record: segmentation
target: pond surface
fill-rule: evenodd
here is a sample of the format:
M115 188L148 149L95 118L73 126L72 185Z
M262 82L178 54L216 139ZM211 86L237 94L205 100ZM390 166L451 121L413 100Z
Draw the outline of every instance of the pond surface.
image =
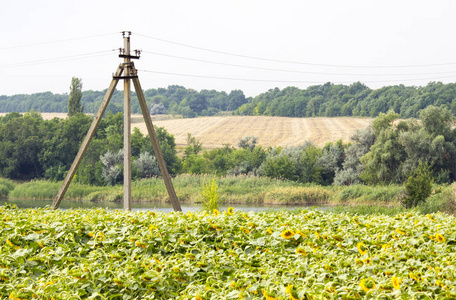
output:
M221 205L219 210L224 210L231 206L238 210L249 211L258 211L273 210L288 209L286 210L298 209L308 207L313 207L316 205L264 205L256 204L252 205L240 204L232 204L230 205ZM123 202L92 202L69 200L63 200L59 206L61 209L80 208L88 208L101 207L111 209L123 209ZM5 203L14 204L21 208L33 208L51 206L53 200L30 200L2 199L0 202L1 206ZM168 212L173 211L172 205L167 203L145 202L132 202L132 211L149 210L154 210ZM182 211L184 212L200 210L201 206L194 204L181 204Z

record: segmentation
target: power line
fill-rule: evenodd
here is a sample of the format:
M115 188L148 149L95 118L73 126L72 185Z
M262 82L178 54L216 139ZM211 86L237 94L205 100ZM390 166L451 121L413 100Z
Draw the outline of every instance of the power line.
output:
M428 73L391 73L385 74L351 73L342 73L320 72L292 70L269 68L250 66L235 64L213 61L198 59L191 58L166 54L143 50L142 53L147 53L155 55L186 60L213 64L251 69L282 72L297 73L306 74L327 75L350 76L422 76L429 75L452 74L456 74L456 71L436 72Z
M285 83L293 83L316 84L320 84L324 81L312 81L290 80L273 80L261 79L243 78L225 77L211 76L191 74L176 73L168 72L155 71L140 69L137 71L160 74L179 76L210 79L227 80L241 81L260 82ZM398 82L409 81L428 80L432 80L446 78L456 78L456 75L452 76L445 76L429 78L402 79L400 80L389 80L367 81L362 82L369 83L377 83ZM354 82L338 82L344 84L350 84Z
M66 42L70 41L86 39L105 36L116 34L118 34L118 32L114 33L109 33L94 35L82 37L78 37L66 39L50 41L46 42L37 43L33 44L19 45L8 47L4 47L0 48L0 50L16 49L18 48L31 47L44 45L51 44Z
M326 64L303 62L295 61L281 60L251 56L216 50L200 47L167 40L163 39L142 34L136 33L136 35L147 38L167 43L189 48L215 53L238 57L257 60L264 61L283 63L296 64L312 66L328 67L343 68L376 68L380 69L393 68L411 68L432 67L454 65L456 65L456 62L443 63L435 64L411 65L394 65L384 66L374 65L370 66L350 65L346 65Z
M24 62L6 65L0 65L0 69L11 68L16 67L20 67L32 65L48 63L65 61L77 59L89 58L107 55L108 51L110 53L117 50L118 49L111 49L113 50L108 50L74 55L55 58L45 59L33 61Z

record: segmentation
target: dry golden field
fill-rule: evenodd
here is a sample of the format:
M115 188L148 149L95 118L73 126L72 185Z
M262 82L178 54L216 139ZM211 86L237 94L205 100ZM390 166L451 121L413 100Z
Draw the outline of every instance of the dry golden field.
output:
M203 143L203 148L214 148L221 147L225 144L237 145L239 139L250 135L258 138L258 143L264 147L279 146L287 147L300 145L311 140L315 145L322 146L327 142L342 139L347 142L352 134L358 129L362 129L373 123L371 118L338 117L330 118L323 117L309 118L295 118L260 116L237 116L215 117L203 117L188 119L172 119L162 116L152 116L154 125L166 128L169 132L175 136L177 146L182 149L186 144L187 134L190 133ZM146 126L141 115L132 115L132 128L138 127L142 133L147 134ZM51 119L55 117L65 118L67 113L41 113L44 119ZM0 116L5 114L1 112Z
M174 135L178 146L186 145L187 133L191 133L195 137L202 142L204 148L213 148L220 147L226 144L236 145L240 139L250 135L258 138L258 143L264 147L275 146L280 146L287 147L300 145L308 141L312 141L315 145L322 146L329 141L336 141L342 138L346 143L357 129L362 129L368 126L372 123L372 119L368 118L357 118L345 117L327 118L323 117L311 118L295 118L279 117L257 116L230 116L226 117L203 117L191 119L177 119L159 120L153 121L155 125L166 128L170 133ZM131 127L138 127L145 135L147 130L143 122L133 123Z

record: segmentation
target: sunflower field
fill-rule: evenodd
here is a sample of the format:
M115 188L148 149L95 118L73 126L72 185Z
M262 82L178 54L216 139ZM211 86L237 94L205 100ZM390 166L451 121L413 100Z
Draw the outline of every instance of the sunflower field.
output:
M130 212L99 209L54 210L46 209L19 209L13 206L0 206L0 299L236 299L456 299L456 219L444 214L422 215L412 212L392 216L378 215L363 216L319 210L260 212L243 212L230 208L223 212L166 213L151 211Z

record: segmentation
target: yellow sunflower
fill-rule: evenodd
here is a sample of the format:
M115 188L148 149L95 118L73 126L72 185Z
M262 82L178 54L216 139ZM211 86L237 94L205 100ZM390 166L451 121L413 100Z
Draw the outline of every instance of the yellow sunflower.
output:
M438 233L436 233L435 239L437 240L435 241L441 242L445 242L445 240L444 236Z
M431 221L436 222L436 221L431 215L427 214L426 217L428 217Z
M220 215L220 214L219 210L215 209L214 208L213 213L216 217Z
M374 281L370 278L367 280L363 278L364 279L361 279L359 286L365 291L367 292L372 289L375 289L375 285Z
M296 250L296 254L306 255L306 251L305 250L301 248L297 248Z
M393 276L392 279L392 283L394 288L398 290L400 289L400 284L401 282L400 278Z
M285 239L288 239L293 237L294 236L294 232L291 230L288 229L286 230L283 232L282 231L281 237Z
M396 231L398 234L405 235L406 234L405 230L399 229L401 228L397 228Z
M359 242L357 245L358 250L361 255L365 255L367 252L367 251L366 247L365 247L363 242Z
M409 277L417 282L419 282L419 278L412 273L409 273Z
M234 208L233 207L229 207L227 210L227 214L232 215L234 214Z
M286 293L290 296L288 297L292 300L299 300L299 298L296 298L293 294L293 287L292 285L288 285L286 288Z
M262 291L263 295L265 298L265 299L270 300L275 300L278 299L269 295L264 291Z

